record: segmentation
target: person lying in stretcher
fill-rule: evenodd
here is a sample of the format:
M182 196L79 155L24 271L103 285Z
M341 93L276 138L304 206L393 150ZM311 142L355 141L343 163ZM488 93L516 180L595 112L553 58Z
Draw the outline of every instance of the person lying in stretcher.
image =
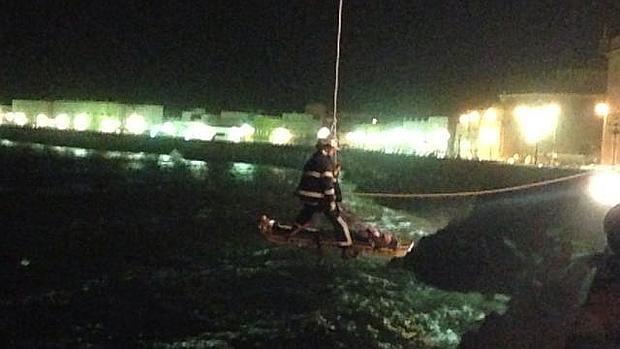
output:
M352 228L355 235L356 240L369 243L374 249L385 248L389 248L396 249L398 245L398 241L392 233L382 231L372 225L367 224L355 218L350 212L346 211L339 207L342 216Z
M361 240L366 240L372 247L376 249L383 248L389 248L396 249L398 245L398 242L395 236L391 233L387 232L383 232L372 226L369 226L362 230L357 230L356 233Z

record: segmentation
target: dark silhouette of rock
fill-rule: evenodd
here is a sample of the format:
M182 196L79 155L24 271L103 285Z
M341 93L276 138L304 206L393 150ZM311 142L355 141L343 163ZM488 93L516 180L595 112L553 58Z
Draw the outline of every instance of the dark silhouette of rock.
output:
M493 313L488 315L477 330L464 334L460 345L460 349L501 348L527 348L562 349L570 345L575 323L587 298L596 270L595 258L589 256L575 257L570 233L584 227L591 232L593 224L600 222L603 213L595 220L589 221L577 212L588 208L592 214L595 209L583 196L584 183L577 181L533 190L490 197L479 200L470 216L458 221L452 222L434 235L421 239L414 250L404 261L404 267L412 270L423 281L440 288L458 291L474 291L486 293L503 293L512 297L504 314Z
M556 270L554 275L543 283L534 280L530 288L514 296L510 302L506 313L502 315L494 313L487 316L479 329L465 334L459 347L461 349L493 349L497 348L510 349L524 348L551 349L562 349L566 347L568 337L579 311L579 307L584 300L594 272L586 257L574 262L568 267L561 270Z
M607 238L607 242L610 249L615 255L620 256L620 203L611 209L606 215L603 222L604 226L604 230L606 234Z
M580 310L567 348L620 348L620 205L617 205L608 212L604 220L604 228L608 241L609 251L593 260L593 263L598 269L586 302Z
M452 222L435 234L421 239L405 261L405 267L411 269L422 281L443 289L465 292L474 291L489 293L517 294L530 283L533 274L545 280L544 274L551 270L566 267L570 260L572 249L569 242L561 240L567 238L555 233L553 227L561 225L565 216L573 210L577 197L583 194L576 192L572 183L547 188L495 196L479 200L470 216L460 220Z

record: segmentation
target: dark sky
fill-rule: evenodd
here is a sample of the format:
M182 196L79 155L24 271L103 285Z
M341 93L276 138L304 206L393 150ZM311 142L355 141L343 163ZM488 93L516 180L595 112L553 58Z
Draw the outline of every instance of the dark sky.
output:
M330 104L334 74L337 0L119 1L22 1L4 3L0 11L0 98L6 101L16 97L43 98L79 98L203 106L216 110L220 108L272 111L301 110L307 102L320 101ZM536 0L468 1L446 0L345 0L341 77L341 106L342 110L393 113L434 113L449 112L496 96L506 76L581 65L597 56L597 47L603 20L620 14L620 1Z

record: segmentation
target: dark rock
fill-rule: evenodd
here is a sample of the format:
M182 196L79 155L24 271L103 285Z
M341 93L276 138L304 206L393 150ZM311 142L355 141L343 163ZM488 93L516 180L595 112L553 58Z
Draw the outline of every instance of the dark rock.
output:
M562 349L569 343L568 338L592 278L594 271L586 259L582 259L573 263L570 267L556 273L555 277L550 279L545 283L535 282L530 289L514 296L510 302L508 311L502 315L493 313L486 317L478 331L473 331L465 334L459 347L461 349L521 348Z
M572 247L551 229L562 223L562 215L570 210L567 206L570 190L558 189L546 189L550 192L543 195L537 192L498 196L479 201L469 217L453 221L435 234L421 239L412 252L407 257L405 263L422 281L443 289L465 292L474 291L489 293L515 294L530 281L532 273L546 274L547 269L566 266L570 257Z
M614 255L608 255L606 261L604 261L597 272L589 293L587 300L581 309L575 323L573 332L567 348L620 348L620 258Z
M620 256L620 204L618 204L609 211L606 215L603 222L604 226L604 230L606 234L607 238L607 242L610 249L615 254Z

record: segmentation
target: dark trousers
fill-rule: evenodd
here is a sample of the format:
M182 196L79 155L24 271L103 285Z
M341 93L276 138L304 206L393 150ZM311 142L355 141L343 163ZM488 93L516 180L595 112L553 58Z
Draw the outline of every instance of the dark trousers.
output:
M336 234L335 238L338 243L338 245L343 247L352 245L352 239L347 224L341 216L338 209L334 210L330 210L329 206L320 204L315 205L309 204L304 204L295 221L298 225L302 226L308 224L315 213L322 212L333 226Z

